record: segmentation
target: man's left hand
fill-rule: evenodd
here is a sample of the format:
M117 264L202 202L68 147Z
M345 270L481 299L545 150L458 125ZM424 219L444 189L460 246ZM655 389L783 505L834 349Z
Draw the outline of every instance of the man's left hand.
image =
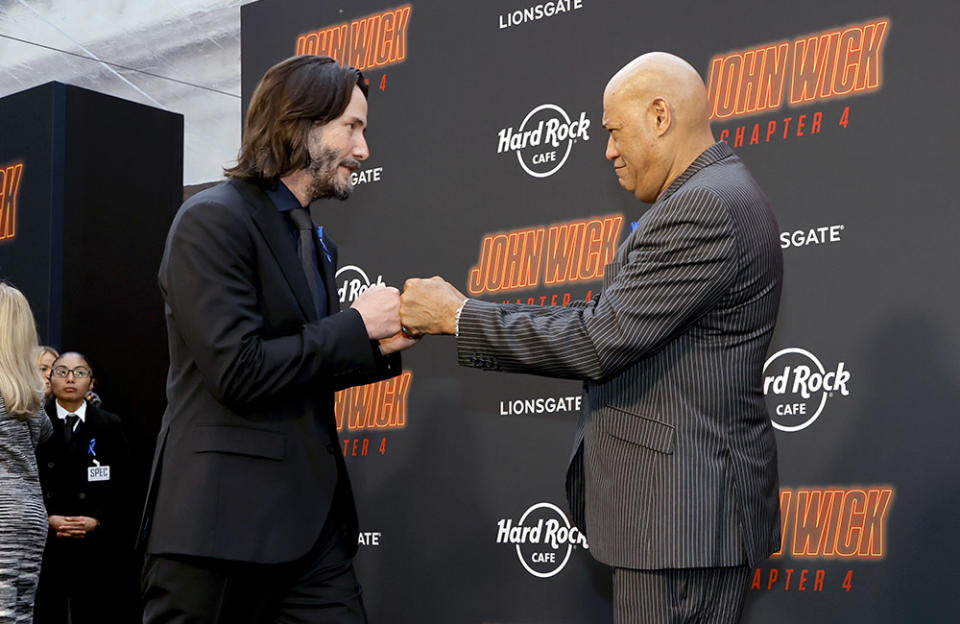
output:
M413 335L430 334L454 334L456 330L456 312L467 298L458 290L439 276L428 279L408 279L405 283L400 305L401 324L406 332Z

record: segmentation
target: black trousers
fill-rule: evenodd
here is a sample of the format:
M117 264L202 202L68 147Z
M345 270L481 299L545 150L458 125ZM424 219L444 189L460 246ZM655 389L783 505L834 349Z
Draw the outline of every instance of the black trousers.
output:
M331 513L315 545L304 557L290 563L266 564L227 561L200 557L173 555L146 555L143 576L143 624L295 624L308 623L365 624L367 620L361 597L361 588L355 575L350 547L335 513Z
M616 624L736 624L741 617L750 569L746 565L735 567L653 570L637 570L614 568L613 582L614 620Z

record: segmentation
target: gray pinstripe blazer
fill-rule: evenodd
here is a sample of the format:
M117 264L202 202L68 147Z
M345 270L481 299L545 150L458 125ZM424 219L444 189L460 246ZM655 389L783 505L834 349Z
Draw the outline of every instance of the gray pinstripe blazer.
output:
M762 368L776 320L782 281L782 254L778 242L778 226L762 191L741 161L723 141L705 150L647 211L606 268L600 297L566 307L545 308L516 304L500 305L471 300L463 308L459 324L458 363L484 369L584 380L584 401L566 487L575 522L586 529L593 557L610 566L639 569L679 568L755 564L779 548L780 534L776 445L761 386Z

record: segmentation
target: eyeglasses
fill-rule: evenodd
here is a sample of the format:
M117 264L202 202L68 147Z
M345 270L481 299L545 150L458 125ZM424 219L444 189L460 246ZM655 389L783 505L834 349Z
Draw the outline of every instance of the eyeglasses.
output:
M77 380L92 376L92 372L88 367L79 366L73 369L69 369L60 365L52 370L52 376L60 378L66 378L71 372Z

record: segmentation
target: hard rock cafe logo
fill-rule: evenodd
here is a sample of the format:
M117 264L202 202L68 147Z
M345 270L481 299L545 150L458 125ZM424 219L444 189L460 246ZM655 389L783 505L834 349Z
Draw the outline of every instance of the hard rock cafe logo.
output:
M17 230L17 207L24 165L21 161L13 164L0 168L0 241L10 240L16 237Z
M588 141L590 121L582 111L578 117L571 118L562 107L552 104L543 104L536 107L527 114L518 128L507 127L499 130L497 154L515 152L521 168L532 177L543 178L553 175L565 164L574 144L581 140Z
M775 353L765 362L763 389L770 409L773 426L781 431L794 432L810 426L821 414L828 400L836 395L849 396L848 385L851 375L842 361L828 371L816 356L802 348L788 347Z
M532 505L516 522L509 518L499 520L497 524L497 544L514 544L518 559L526 571L537 578L549 578L559 573L568 562L573 551L577 548L589 549L586 537L576 526L572 526L561 509L547 501Z
M336 273L337 290L341 304L348 304L352 303L366 290L372 285L385 285L382 275L378 275L373 283L367 273L359 267L354 265L346 265L339 268Z

